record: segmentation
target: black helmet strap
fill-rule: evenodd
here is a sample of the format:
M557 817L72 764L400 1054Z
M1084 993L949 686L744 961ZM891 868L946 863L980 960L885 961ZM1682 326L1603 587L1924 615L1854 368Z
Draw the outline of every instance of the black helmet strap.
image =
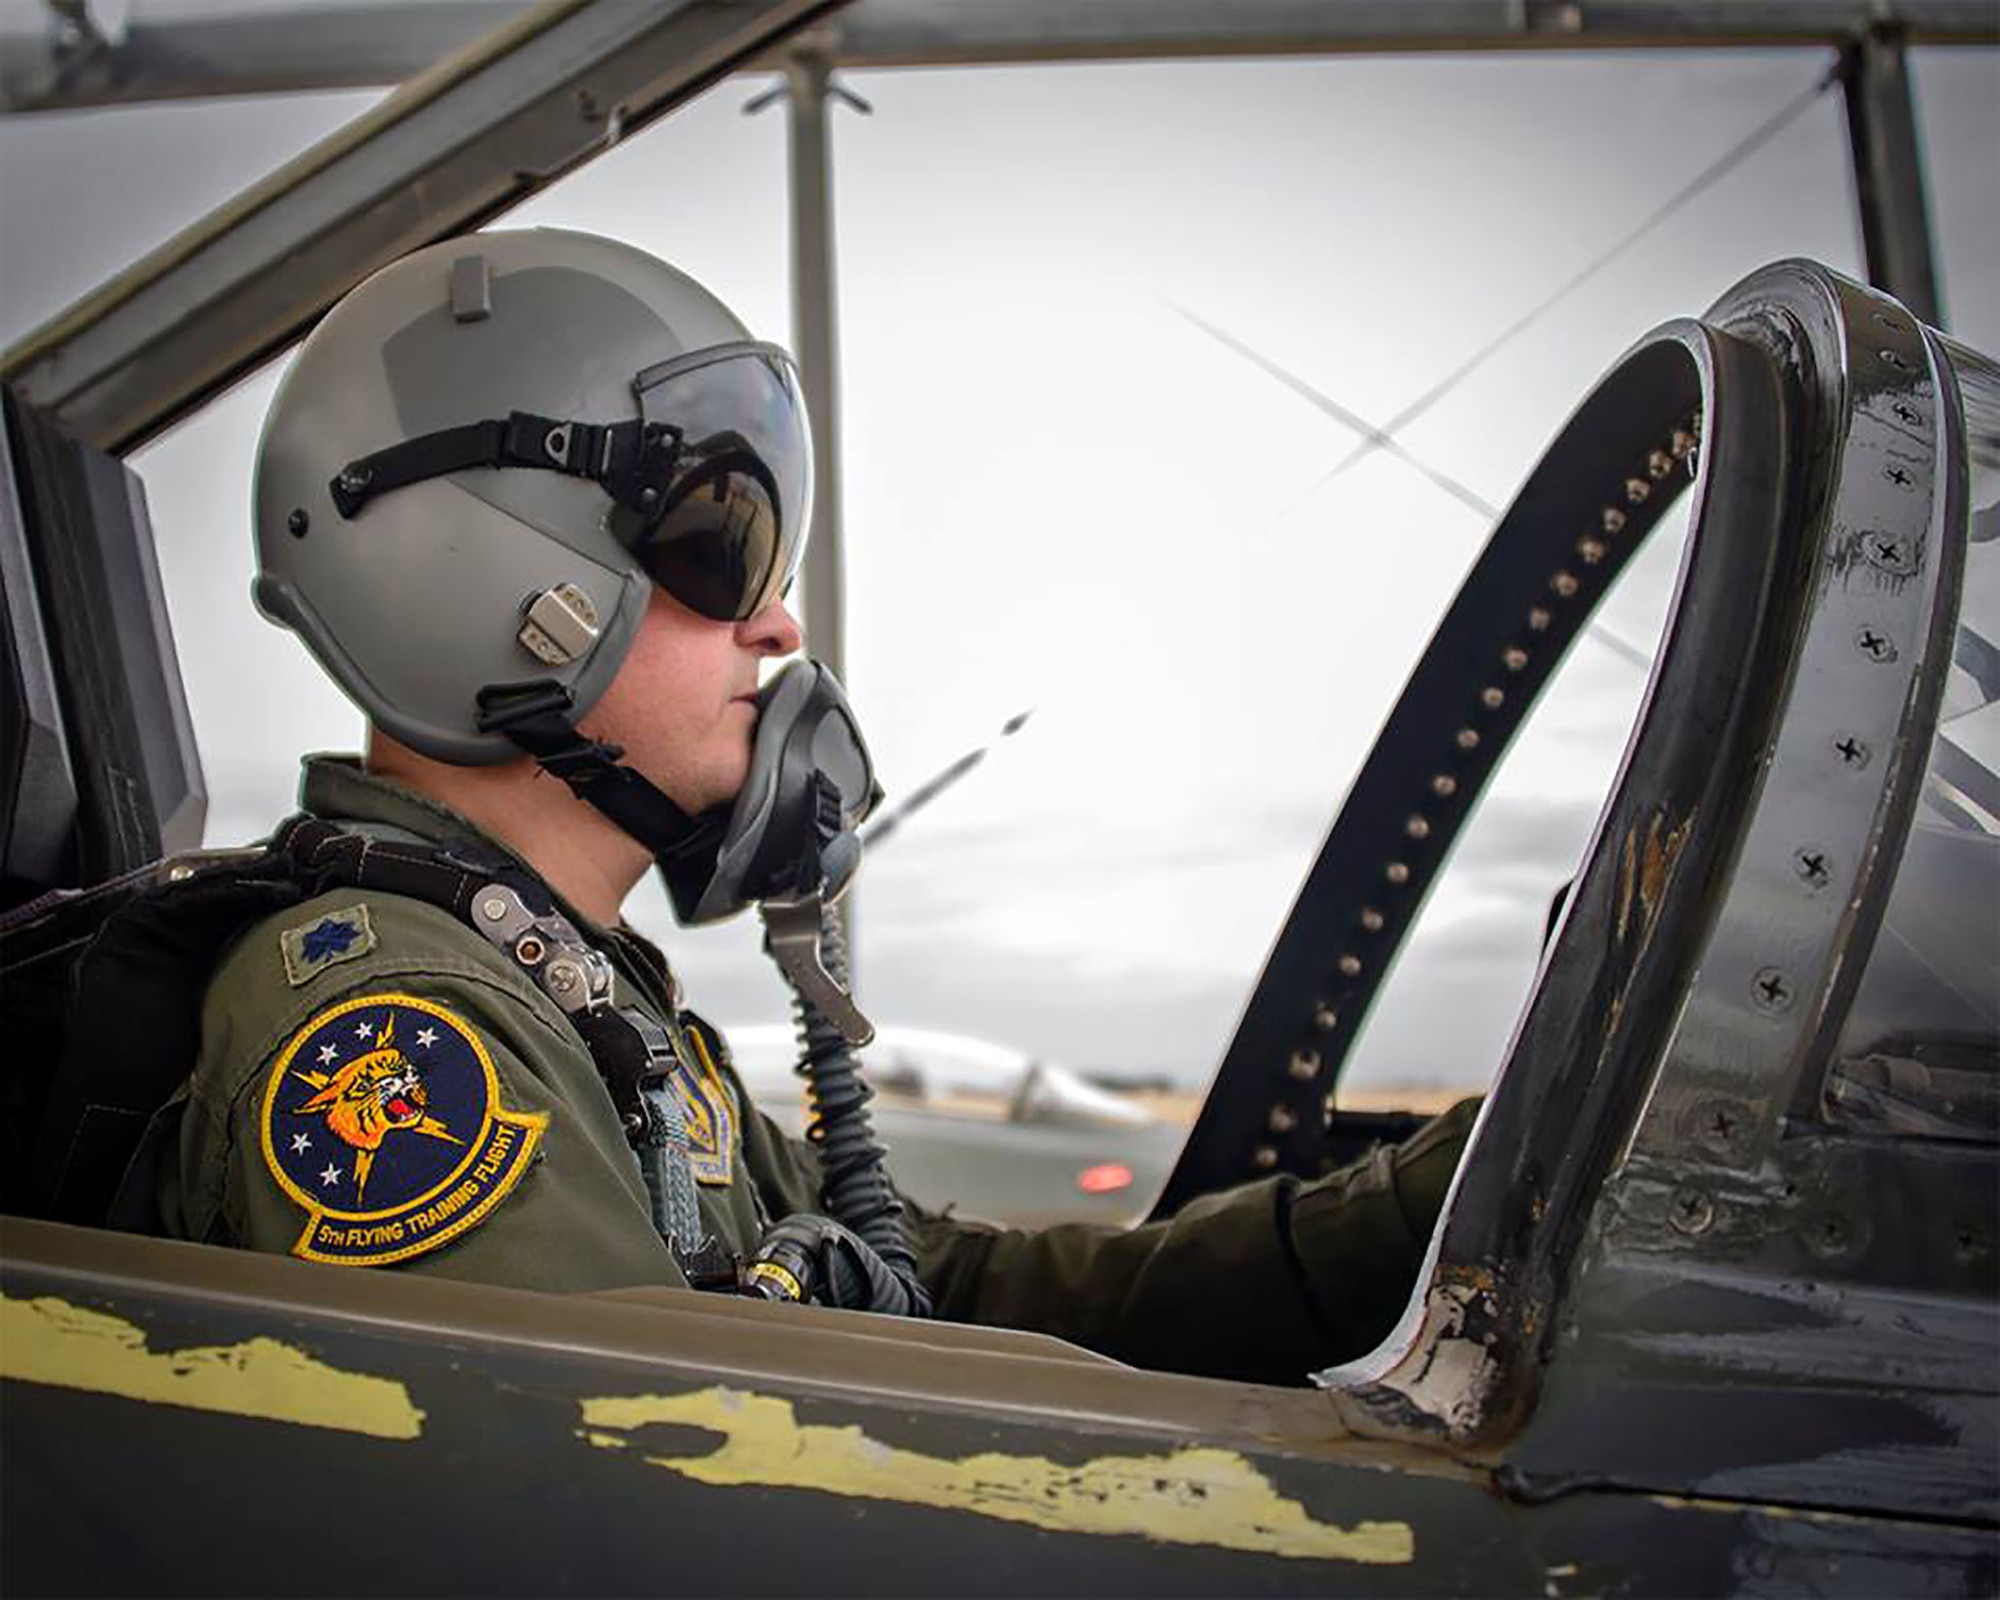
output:
M663 425L634 421L594 424L513 411L504 419L488 419L417 436L347 463L327 485L340 516L352 521L375 495L475 467L542 469L597 481L617 500L633 490L628 481L647 444L646 429L656 436L674 432Z
M690 917L714 873L718 849L727 830L730 808L723 806L692 816L639 772L621 763L622 747L588 738L572 722L573 695L567 687L549 678L520 683L485 686L478 693L480 731L498 733L509 739L627 834L653 852L679 915Z

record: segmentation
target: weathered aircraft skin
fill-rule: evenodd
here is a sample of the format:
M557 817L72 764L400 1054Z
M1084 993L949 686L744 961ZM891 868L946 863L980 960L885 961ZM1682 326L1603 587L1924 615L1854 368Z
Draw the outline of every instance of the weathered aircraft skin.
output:
M0 1370L7 1379L8 1593L187 1593L540 1592L1626 1594L1785 1591L1808 1579L1838 1593L1978 1593L1994 1573L1991 1533L1713 1498L1596 1492L1533 1505L1512 1498L1492 1467L1355 1437L1330 1394L1174 1379L1128 1370L1037 1337L719 1301L675 1291L574 1301L438 1282L419 1283L36 1224L11 1223L0 1320Z
M1524 486L1446 617L1335 823L1262 977L1162 1206L1259 1171L1313 1172L1340 1150L1339 1072L1381 980L1524 713L1633 546L1692 478L1696 498L1673 617L1623 763L1467 1151L1404 1322L1374 1355L1291 1390L1139 1372L1039 1336L649 1290L569 1299L361 1272L11 1219L0 1273L7 1592L1093 1593L1990 1595L2000 1588L2000 1306L1993 1235L2000 1171L1994 978L2000 782L1959 743L1951 719L2000 701L2000 659L1966 573L2000 553L2000 369L1825 268L1786 262L1640 342L1578 410Z

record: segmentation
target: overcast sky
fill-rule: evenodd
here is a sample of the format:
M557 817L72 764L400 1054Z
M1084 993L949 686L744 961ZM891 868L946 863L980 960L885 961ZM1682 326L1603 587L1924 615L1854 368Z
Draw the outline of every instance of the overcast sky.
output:
M852 74L874 115L835 114L852 691L893 798L1031 705L1034 721L867 866L859 894L863 1000L880 1021L974 1032L1092 1069L1201 1082L1211 1069L1341 794L1486 530L1480 516L1385 455L1315 489L1353 435L1182 315L1199 316L1371 420L1389 417L1823 74L1821 52L1148 64ZM1862 270L1837 91L1536 325L1403 436L1412 452L1501 504L1593 379L1655 323L1699 311L1746 271L1789 254ZM1360 1078L1479 1083L1491 1072L1532 972L1547 898L1571 872L1616 763L1644 675L1586 641L1482 809L1362 1045ZM298 749L355 745L359 720L290 640L249 608L249 471L273 368L140 453L211 793L211 842L252 838L290 806ZM373 100L332 96L0 120L0 332L8 339ZM734 80L565 181L509 220L604 231L658 252L705 279L763 336L787 337L783 113L741 114L760 82ZM1973 344L2000 349L2000 63L1986 51L1916 55L1949 323ZM632 915L667 941L698 1005L722 1020L769 1020L782 1004L749 922L689 937L649 890ZM1678 559L1670 526L1608 603L1610 624L1635 641L1658 632Z

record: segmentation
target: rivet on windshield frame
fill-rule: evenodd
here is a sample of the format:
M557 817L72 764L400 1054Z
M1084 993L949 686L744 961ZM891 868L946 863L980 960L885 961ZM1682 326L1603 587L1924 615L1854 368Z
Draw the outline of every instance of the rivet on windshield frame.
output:
M1908 575L1915 565L1908 542L1880 532L1872 532L1863 535L1860 542L1865 557L1869 563L1893 575L1899 576Z
M1537 606L1531 608L1528 614L1528 625L1531 630L1537 632L1545 632L1550 626L1553 614L1545 607Z
M1579 584L1575 576L1566 570L1560 570L1550 579L1550 588L1561 597L1567 598L1572 597L1578 592Z
M1895 644L1884 631L1865 626L1855 634L1856 648L1871 661L1880 664L1892 663L1897 660L1898 654Z
M1385 918L1379 910L1373 907L1364 907L1360 914L1360 924L1366 932L1379 932L1385 924Z
M1289 1075L1295 1080L1308 1083L1317 1076L1320 1070L1321 1060L1317 1052L1309 1049L1300 1049L1293 1053L1288 1064Z
M1257 1147L1253 1156L1253 1165L1260 1170L1271 1170L1278 1165L1278 1152L1274 1147L1266 1145Z
M1476 730L1469 728L1460 728L1454 736L1457 747L1462 750L1469 751L1476 748L1479 743L1479 736Z
M1431 779L1431 786L1433 793L1442 798L1448 798L1454 795L1458 786L1455 778L1447 774L1438 774Z
M1336 964L1342 976L1350 978L1358 976L1363 968L1359 957L1349 953L1341 956Z
M1696 447L1697 436L1685 430L1677 429L1672 433L1670 443L1671 453L1677 458L1685 456Z
M1682 1189L1675 1194L1670 1204L1669 1217L1671 1224L1676 1230L1689 1235L1697 1235L1707 1230L1714 1222L1714 1209L1712 1201L1708 1197L1693 1189Z
M1413 814L1405 820L1404 833L1413 840L1422 840L1429 836L1431 829L1427 819L1420 815Z
M1827 1260L1846 1255L1856 1244L1855 1231L1846 1216L1837 1210L1828 1210L1806 1220L1799 1231L1807 1249L1814 1255Z
M1647 480L1636 478L1627 478L1624 487L1625 497L1628 503L1635 506L1642 504L1648 499L1651 491L1651 484Z
M1503 654L1502 661L1508 671L1517 673L1524 670L1529 658L1526 651L1518 647L1509 647Z
M1480 697L1481 703L1486 709L1493 710L1498 709L1504 702L1504 692L1496 686L1489 685L1481 691Z
M1398 861L1391 861L1385 869L1385 876L1389 882L1400 885L1408 882L1410 875L1410 869L1405 863Z
M1627 523L1626 513L1614 507L1607 507L1603 509L1601 521L1604 533L1615 535L1622 531Z
M1315 1028L1322 1032L1332 1032L1338 1024L1338 1014L1336 1009L1329 1005L1322 1004L1315 1009L1313 1020ZM1315 1071L1318 1064L1315 1060Z
M1298 1120L1295 1112L1285 1105L1272 1106L1268 1119L1268 1124L1271 1132L1278 1135L1283 1135L1292 1131L1297 1125Z
M310 520L308 513L302 508L293 508L287 519L287 529L296 538L303 538L309 530Z
M1655 480L1664 479L1672 469L1674 462L1672 457L1665 451L1653 450L1647 458L1647 472Z
M1606 552L1606 547L1602 541L1591 537L1585 537L1579 541L1576 548L1579 556L1586 565L1595 565L1601 562Z
M1783 972L1773 966L1758 970L1751 986L1751 999L1759 1009L1775 1014L1786 1010L1792 1002L1793 992L1790 984Z

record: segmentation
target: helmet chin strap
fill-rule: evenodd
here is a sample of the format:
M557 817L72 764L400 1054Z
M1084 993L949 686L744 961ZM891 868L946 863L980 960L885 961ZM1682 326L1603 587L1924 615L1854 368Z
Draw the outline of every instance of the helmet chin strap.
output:
M572 721L573 694L565 685L545 679L483 688L478 693L480 730L503 734L628 835L652 852L680 920L690 922L714 875L716 858L728 828L729 807L716 807L692 816L637 770L622 763L622 747L588 738Z
M654 855L680 921L690 926L723 920L754 904L762 906L774 933L773 952L797 987L803 980L824 1007L853 1010L844 992L819 969L806 971L797 955L808 922L816 944L820 908L839 899L860 861L858 827L882 797L852 708L833 674L815 661L796 661L774 676L759 694L759 715L746 776L733 803L691 815L635 769L622 763L619 746L591 739L575 727L572 691L553 679L489 686L479 692L479 728L510 739ZM867 1026L857 1013L842 1018L844 1030L859 1041Z

